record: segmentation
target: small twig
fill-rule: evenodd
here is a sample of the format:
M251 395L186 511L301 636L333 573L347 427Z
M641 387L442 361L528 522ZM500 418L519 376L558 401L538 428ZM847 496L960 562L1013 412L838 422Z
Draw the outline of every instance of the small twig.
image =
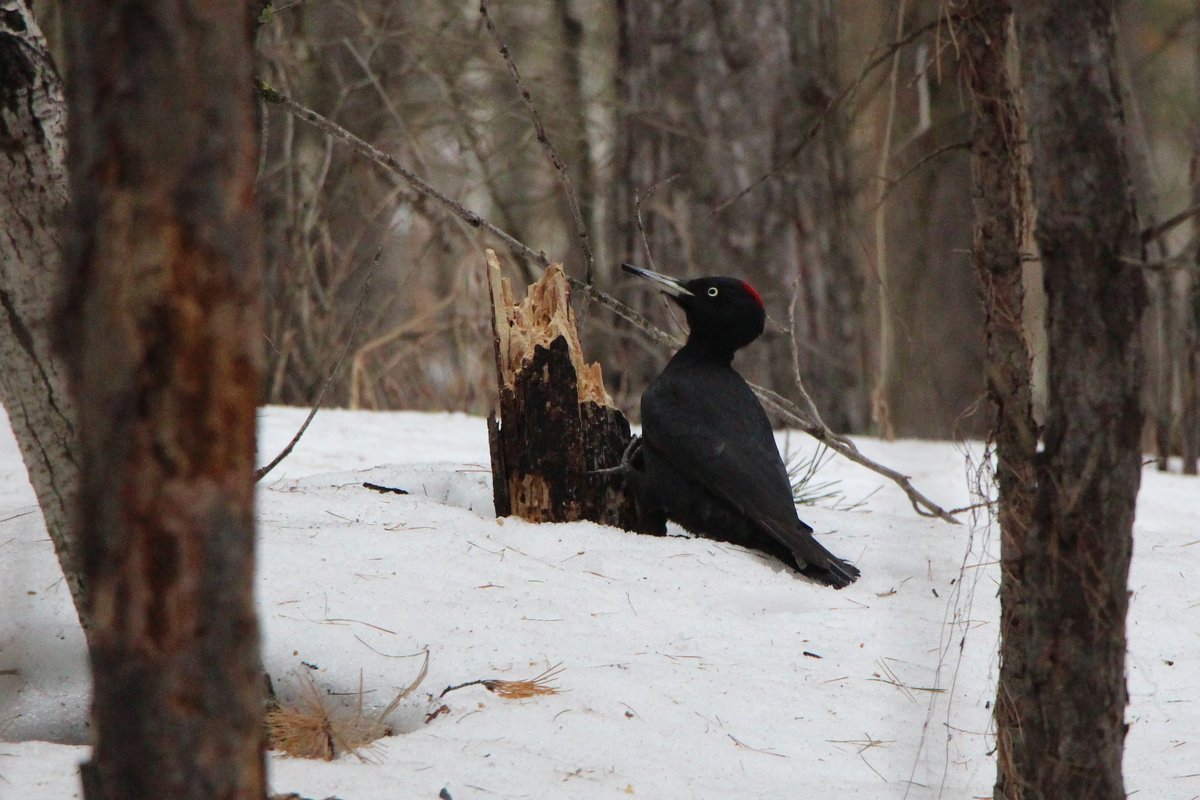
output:
M424 659L423 664L417 676L407 687L400 691L384 710L377 715L377 719L381 724L392 714L399 705L401 701L410 695L417 689L427 676L430 658L430 653L427 648L424 653Z
M393 487L389 487L365 481L361 484L365 488L382 493L390 493L404 495L410 494L409 491L399 488Z
M286 446L272 461L256 470L254 478L256 482L262 479L290 454L305 432L321 406L326 395L356 339L356 335L362 316L372 276L378 266L383 248L378 248L371 266L364 280L361 291L352 315L352 324L345 344L321 388L314 399L312 408L303 423Z
M1192 217L1200 213L1200 203L1196 203L1162 222L1141 232L1141 239L1143 243L1148 243L1161 237Z
M580 208L579 200L567 168L547 134L533 99L523 82L517 67L507 46L500 36L489 13L489 0L480 0L480 13L489 32L495 41L534 125L537 139L542 146L556 171L563 189L585 260L585 283L590 286L594 280L594 257L590 243L589 233Z
M397 160L329 119L302 105L258 80L257 85L260 93L268 102L279 105L296 117L312 125L326 134L347 144L373 162L405 180L418 193L436 200L447 208L455 215L472 227L486 231L502 241L513 250L520 253L544 268L552 263L543 251L536 251L504 231L489 223L477 214L443 193L400 164Z
M991 508L997 505L997 500L986 500L965 506L950 509L946 512L953 515L970 512L985 508Z
M523 699L542 694L557 694L560 690L553 686L553 682L564 669L560 664L556 664L532 679L513 681L494 679L478 679L446 687L439 696L439 699L449 692L475 685L480 685L492 692L508 699Z
M1153 273L1157 272L1172 273L1187 270L1192 270L1196 268L1194 257L1196 244L1194 240L1177 253L1155 261L1148 261L1127 257L1118 257L1119 262Z
M374 647L356 634L353 634L353 637L373 652L381 656L392 659L403 659L412 658L424 655L428 660L429 654L428 648L415 653L405 654L388 654Z
M826 740L827 742L839 744L849 744L858 746L858 754L874 747L881 747L895 742L895 740L881 740L872 738L869 733L865 733L863 739L853 740Z
M805 404L808 416L813 424L827 429L814 400L808 392L804 384L800 367L795 311L799 296L800 282L798 278L794 286L788 309L788 334L791 352L793 369L793 378L795 386Z
M763 749L750 746L741 741L731 734L727 733L727 736L734 742L737 747L763 754L776 757L785 758L790 758L785 754L779 753Z
M886 783L889 781L872 765L867 760L865 756L861 750L857 753L860 758L868 767L873 772L879 777Z
M679 177L679 173L675 173L654 183L643 195L638 194L635 188L635 221L646 253L649 269L657 270L643 222L641 211L642 203L649 198L662 186L674 180Z
M471 686L476 685L482 685L486 679L477 679L475 680L469 681L454 685L447 686L440 694L439 698L444 697L447 693Z
M871 459L859 452L851 440L836 435L832 431L809 420L795 404L775 392L754 384L749 385L767 408L774 411L790 423L848 459L885 477L897 484L907 495L916 513L922 516L938 518L953 524L962 524L946 511L913 487L908 477Z
M879 176L885 185L878 199L879 204L884 202L899 185L910 175L914 173L930 162L948 152L959 150L969 150L972 144L969 140L949 143L938 147L924 155L894 178L889 178L884 175Z

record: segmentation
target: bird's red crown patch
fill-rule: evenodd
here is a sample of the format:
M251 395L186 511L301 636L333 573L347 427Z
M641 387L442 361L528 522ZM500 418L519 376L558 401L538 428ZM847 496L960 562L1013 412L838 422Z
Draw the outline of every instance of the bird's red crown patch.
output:
M747 282L743 281L742 286L751 297L757 302L760 307L764 307L764 305L761 297L755 288Z

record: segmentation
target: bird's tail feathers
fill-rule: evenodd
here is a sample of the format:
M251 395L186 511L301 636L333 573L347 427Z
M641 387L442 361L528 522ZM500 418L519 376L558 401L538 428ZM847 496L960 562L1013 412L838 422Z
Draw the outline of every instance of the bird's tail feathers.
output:
M825 564L821 565L811 562L807 562L800 572L811 579L825 585L838 589L844 588L858 579L860 575L859 568L830 554L825 560Z
M800 520L795 520L800 527L799 531L789 526L778 525L769 520L763 520L762 524L773 536L791 552L800 573L819 583L838 589L844 588L857 580L861 574L858 568L834 555L812 537L812 528Z

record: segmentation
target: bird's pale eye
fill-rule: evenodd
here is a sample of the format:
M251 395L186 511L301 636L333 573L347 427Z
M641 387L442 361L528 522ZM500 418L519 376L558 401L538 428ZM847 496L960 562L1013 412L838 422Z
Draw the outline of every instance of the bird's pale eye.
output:
M708 296L715 297L720 293L716 287L710 287L707 291Z

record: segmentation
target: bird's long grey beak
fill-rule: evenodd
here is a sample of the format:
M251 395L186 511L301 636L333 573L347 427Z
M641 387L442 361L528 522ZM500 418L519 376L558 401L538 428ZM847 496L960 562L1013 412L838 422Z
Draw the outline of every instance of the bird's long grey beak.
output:
M695 296L684 286L683 282L651 270L644 269L627 263L622 263L621 267L625 271L647 280L654 284L660 290L673 297Z

